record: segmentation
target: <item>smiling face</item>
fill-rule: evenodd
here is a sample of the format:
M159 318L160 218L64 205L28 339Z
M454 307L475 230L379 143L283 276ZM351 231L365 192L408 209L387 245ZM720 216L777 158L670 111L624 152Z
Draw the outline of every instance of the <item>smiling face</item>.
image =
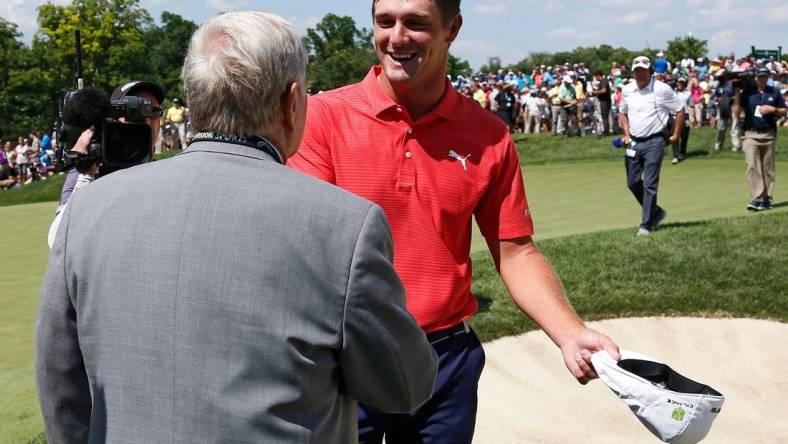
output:
M374 19L374 38L376 53L386 79L395 89L399 86L416 87L430 86L445 80L449 45L456 37L462 22L461 16L457 15L446 24L434 0L378 0L375 5Z

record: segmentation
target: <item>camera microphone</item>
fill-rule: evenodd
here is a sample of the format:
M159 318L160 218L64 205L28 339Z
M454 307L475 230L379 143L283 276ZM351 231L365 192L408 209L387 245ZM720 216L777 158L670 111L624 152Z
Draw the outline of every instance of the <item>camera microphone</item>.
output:
M68 93L64 101L63 112L63 124L84 128L92 126L100 127L104 123L105 119L110 113L110 97L106 92L99 88L91 87L87 87L80 90Z

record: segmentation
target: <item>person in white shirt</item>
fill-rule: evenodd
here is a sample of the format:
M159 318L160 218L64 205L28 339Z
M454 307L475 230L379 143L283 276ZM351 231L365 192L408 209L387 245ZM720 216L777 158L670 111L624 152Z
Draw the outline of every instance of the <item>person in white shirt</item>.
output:
M675 143L679 138L685 119L684 107L675 92L666 84L653 78L653 69L649 57L639 56L634 59L632 65L635 81L628 84L623 88L619 117L623 133L622 141L627 147L625 161L628 187L642 207L642 220L637 236L648 235L657 228L667 215L666 211L657 205L657 193L660 171L666 142ZM665 131L669 121L670 113L676 113L674 131L667 141Z
M673 158L671 163L675 165L684 160L686 156L686 150L690 129L689 123L686 118L681 128L680 137L672 146ZM684 109L685 115L688 114L691 108L691 94L687 87L687 79L684 77L680 77L677 81L677 88L676 93Z
M533 87L525 98L525 105L527 113L526 112L527 118L525 124L524 132L530 134L534 133L539 134L541 124L540 99L538 96L538 89Z

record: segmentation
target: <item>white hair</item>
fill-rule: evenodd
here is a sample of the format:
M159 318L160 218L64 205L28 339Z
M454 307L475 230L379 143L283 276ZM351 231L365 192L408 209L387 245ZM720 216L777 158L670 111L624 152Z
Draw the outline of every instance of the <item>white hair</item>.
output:
M192 36L181 74L187 96L194 131L211 131L242 135L256 135L267 130L280 109L282 99L293 81L303 84L307 62L307 55L301 39L297 37L291 24L278 15L269 13L248 11L219 14L200 26Z

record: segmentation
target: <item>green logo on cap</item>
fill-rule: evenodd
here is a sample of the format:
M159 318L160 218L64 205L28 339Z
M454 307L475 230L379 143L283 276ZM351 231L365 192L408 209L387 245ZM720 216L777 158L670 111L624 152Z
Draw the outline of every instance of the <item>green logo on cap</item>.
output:
M671 415L674 420L678 421L682 421L685 415L685 411L682 407L678 407L673 410L672 415Z

